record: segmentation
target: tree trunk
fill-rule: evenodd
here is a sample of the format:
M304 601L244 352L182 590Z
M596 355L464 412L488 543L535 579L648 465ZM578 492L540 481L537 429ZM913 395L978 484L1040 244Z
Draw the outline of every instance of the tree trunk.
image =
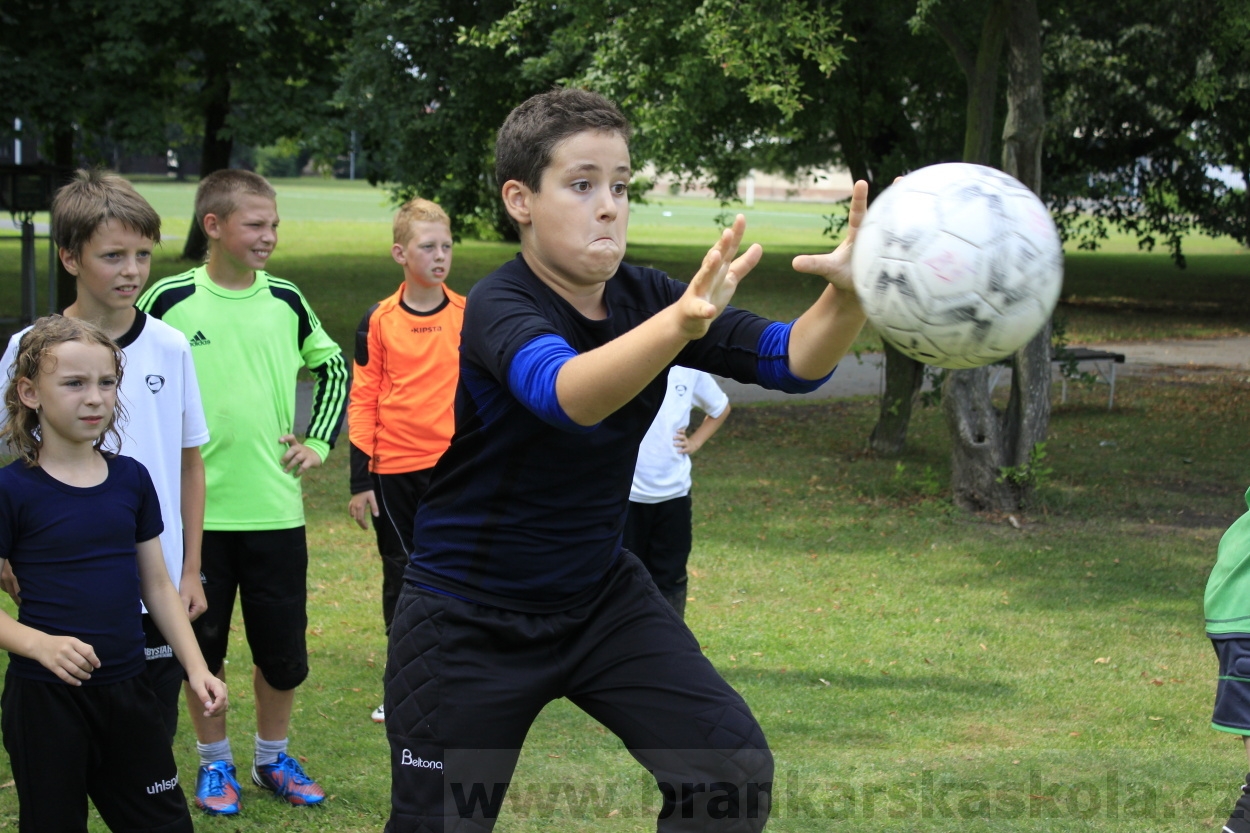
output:
M52 140L53 162L58 169L62 181L57 183L58 188L71 180L77 166L74 151L75 132L72 126L67 125L57 128ZM61 312L76 299L77 292L76 277L67 271L59 257L55 257L56 278L55 285L56 298L51 299L50 306Z
M910 418L916 397L924 381L924 365L901 353L888 342L884 342L885 368L885 390L881 398L879 417L869 439L869 445L872 451L879 455L889 457L898 456L904 451Z
M1001 481L1002 429L1000 415L991 402L988 384L989 368L981 368L949 372L944 386L942 402L953 442L952 463L952 497L957 505L973 511L1011 511L1019 508L1010 488L1004 488Z
M1036 193L1041 192L1043 139L1046 123L1043 100L1040 28L1036 0L1012 0L1008 31L1008 111L1004 131L1003 168ZM1049 427L1051 383L1051 327L1049 322L1015 357L1012 389L1007 414L1007 425L1011 427L1007 439L1012 465L1018 468L1030 464L1034 448L1045 441ZM1023 502L1030 501L1036 482L1035 475L1026 479L1027 489L1020 496Z
M1004 42L1008 11L1007 0L992 0L982 27L980 42L975 56L966 49L956 28L943 16L935 13L932 23L939 36L944 40L967 79L968 99L965 135L964 160L981 164L990 164L993 143L994 109L997 91L998 69ZM900 353L887 345L885 350L886 364L886 389L882 399L879 419L870 436L869 445L874 452L886 456L895 456L903 452L914 398L923 383L924 369L922 364Z
M953 439L952 462L952 491L956 504L972 510L1012 511L1027 506L1033 497L1037 478L1035 450L1047 435L1050 412L1050 326L1045 327L1013 357L1013 378L1007 411L999 413L991 403L987 368L950 373L943 398L944 411ZM1004 131L1003 169L1037 192L1041 186L1041 144L1045 123L1042 95L1040 27L1035 0L1008 0L1006 31L1008 46L1008 111Z
M894 457L902 454L905 449L910 419L916 397L924 381L924 365L901 353L887 342L883 342L885 366L885 389L882 395L878 421L870 434L869 447L876 454L887 457ZM839 116L837 134L843 149L853 181L861 179L870 182L870 201L891 183L873 180L856 137L854 119Z
M1010 0L992 0L983 25L980 45L973 75L969 79L969 105L967 111L967 128L965 134L964 161L987 165L992 163L993 150L994 115L1000 62L1009 13L1008 6Z
M205 123L199 175L201 179L215 171L229 168L234 135L225 129L230 110L230 100L231 84L227 67L217 61L210 60L206 67L204 118ZM199 262L204 260L207 250L207 240L198 217L193 217L182 255L183 259Z

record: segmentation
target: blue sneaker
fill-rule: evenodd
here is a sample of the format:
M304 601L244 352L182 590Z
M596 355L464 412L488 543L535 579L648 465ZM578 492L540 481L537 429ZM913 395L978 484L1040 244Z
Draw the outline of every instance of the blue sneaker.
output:
M290 804L298 806L319 804L326 798L324 791L313 779L309 778L295 759L280 752L274 764L262 765L253 764L252 779L257 786L270 791Z
M195 803L198 808L212 815L233 815L240 813L240 794L241 788L235 776L236 770L232 764L224 760L212 762L199 768L196 782Z

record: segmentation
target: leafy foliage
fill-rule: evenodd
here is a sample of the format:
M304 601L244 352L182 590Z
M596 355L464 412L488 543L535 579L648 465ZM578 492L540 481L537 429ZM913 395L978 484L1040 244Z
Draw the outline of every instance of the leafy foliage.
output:
M336 98L360 133L370 183L391 182L396 200L418 195L437 201L450 213L456 233L515 236L499 202L493 176L493 139L496 131L512 107L571 71L579 53L526 65L526 59L545 53L550 29L529 27L504 43L483 43L465 34L477 28L488 28L506 15L513 4L499 0L461 3L456 0L365 0L358 9L347 50L344 82Z
M150 71L149 44L143 34L161 26L165 10L159 5L127 0L106 4L93 0L34 0L30 2L6 4L0 10L0 87L5 91L0 100L0 131L7 133L16 118L23 120L23 132L42 133L45 139L74 130L90 135L106 134L128 141L141 150L163 149L164 113L150 105L151 97L171 89Z
M905 26L911 0L881 3L868 10L854 4L826 6L795 0L766 5L689 0L677 3L653 1L615 8L588 3L577 25L594 35L595 52L585 73L573 80L595 87L619 101L638 129L633 148L636 159L652 162L661 171L706 180L721 199L733 199L740 179L752 168L791 174L814 167L838 165L880 188L910 168L958 154L957 118L943 117L961 85L933 36L913 36Z
M443 0L371 0L360 7L345 62L345 81L338 99L364 137L372 182L392 182L397 199L416 193L439 200L451 210L459 231L491 229L510 235L490 175L493 134L509 110L526 97L558 83L596 88L618 102L637 128L631 149L636 169L650 161L658 171L706 181L724 201L734 198L739 180L752 168L790 173L825 165L846 165L856 177L884 184L914 166L958 157L962 112L950 103L961 100L962 81L934 36L910 34L906 22L912 10L910 0L894 0L869 9L803 0L786 0L766 6L715 0L544 3L535 1L454 3Z
M1250 208L1244 186L1238 190L1210 174L1213 167L1229 166L1246 177L1250 172L1250 11L1232 0L1203 0L1182 4L1159 0L1145 3L1073 4L1056 10L1050 24L1046 54L1049 125L1046 147L1046 197L1057 213L1062 232L1088 250L1099 246L1111 225L1136 234L1143 249L1164 245L1179 265L1184 265L1182 239L1193 230L1215 235L1228 234L1244 244L1250 241Z

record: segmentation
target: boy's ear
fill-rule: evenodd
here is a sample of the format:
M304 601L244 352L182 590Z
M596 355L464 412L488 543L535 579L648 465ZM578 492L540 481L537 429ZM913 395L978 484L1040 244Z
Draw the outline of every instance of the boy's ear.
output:
M38 394L32 381L28 378L23 376L18 379L16 383L16 388L19 399L23 405L33 410L38 410L39 406Z
M214 239L220 238L220 229L222 222L216 214L209 213L203 216L202 225L207 237Z
M398 264L402 266L406 264L405 248L402 244L396 243L392 246L391 252L393 260Z
M58 247L58 255L61 262L67 272L76 277L79 271L79 266L78 257L73 252L66 248Z
M524 184L515 180L509 180L502 185L501 194L505 207L512 219L520 225L529 225L531 221L530 212L530 202L533 192Z

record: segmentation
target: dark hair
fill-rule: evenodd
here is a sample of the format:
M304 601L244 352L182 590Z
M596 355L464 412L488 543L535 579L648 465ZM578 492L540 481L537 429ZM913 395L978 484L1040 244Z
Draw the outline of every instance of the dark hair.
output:
M39 452L42 446L38 414L22 402L17 389L19 380L24 377L34 383L42 373L54 371L56 364L46 365L47 360L56 361L50 351L60 344L73 341L104 346L112 352L119 390L123 373L124 357L119 347L102 329L89 321L57 315L39 318L20 339L18 352L3 394L9 422L0 430L0 439L7 442L12 453L30 466L37 465ZM108 425L92 446L99 451L107 440L113 439L117 450L121 448L120 422L126 420L125 410L119 398Z
M54 239L58 247L71 253L77 258L81 256L83 248L106 221L114 220L130 230L159 243L161 222L159 215L128 181L118 175L97 169L80 169L75 172L73 180L58 190L51 205L51 222Z
M535 192L539 191L542 174L549 165L555 146L565 139L584 131L599 131L619 134L628 144L632 131L630 124L614 103L598 93L581 89L555 89L532 97L513 109L498 132L496 143L496 181L501 186L509 180L516 180Z

